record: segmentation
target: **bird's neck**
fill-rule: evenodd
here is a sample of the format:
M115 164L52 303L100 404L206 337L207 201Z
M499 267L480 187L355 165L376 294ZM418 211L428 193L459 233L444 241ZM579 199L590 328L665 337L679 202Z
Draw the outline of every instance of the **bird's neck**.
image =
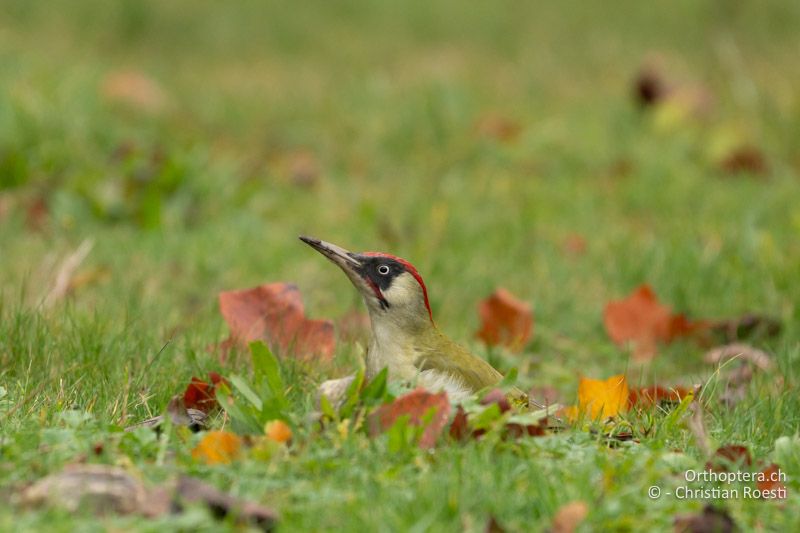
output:
M390 376L394 379L408 379L418 371L413 367L421 345L436 334L436 328L426 313L423 317L410 314L406 316L401 313L389 314L382 310L371 310L370 315L372 335L367 355L366 374L369 379L388 366Z

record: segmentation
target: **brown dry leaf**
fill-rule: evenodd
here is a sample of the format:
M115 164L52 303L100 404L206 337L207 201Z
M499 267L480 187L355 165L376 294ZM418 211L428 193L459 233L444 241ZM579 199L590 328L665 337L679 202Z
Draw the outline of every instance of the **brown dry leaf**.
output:
M144 73L133 70L122 70L108 73L101 83L101 93L108 101L129 106L137 110L155 114L161 112L166 108L168 101L167 95L159 84L153 79Z
M503 142L510 142L516 140L523 129L519 123L508 118L494 113L490 113L481 118L476 125L477 132L483 137Z
M649 285L643 284L626 298L609 302L604 309L604 325L609 336L618 346L629 342L633 343L633 353L635 360L648 360L656 355L658 342L669 342L677 337L689 335L707 326L703 321L691 322L682 314L673 314L670 307L659 303L655 294Z
M265 435L269 440L280 443L288 443L292 438L292 430L283 420L273 420L266 423L264 430Z
M721 365L732 359L738 359L751 364L757 368L765 371L771 369L773 365L771 357L765 352L743 343L734 343L728 345L717 347L707 352L704 357L704 361L709 364L717 365Z
M237 499L196 478L185 476L180 476L175 489L175 499L179 510L183 503L201 503L205 505L219 518L226 518L229 514L239 519L255 524L265 531L272 531L278 521L278 516L276 512L255 502Z
M674 529L675 533L733 533L739 530L732 518L728 515L727 511L723 509L719 509L708 503L700 513L691 515L680 515L675 517L674 522Z
M21 496L22 504L34 506L47 505L61 507L73 513L84 506L97 514L109 513L126 514L142 512L148 500L147 492L142 482L119 467L96 464L67 465L62 472L46 476L24 490Z
M313 187L319 180L321 172L320 165L314 153L309 150L299 150L286 155L284 163L286 169L285 171L290 182L294 185L301 187Z
M533 329L533 315L530 305L516 298L506 289L498 288L493 294L479 303L478 310L481 322L481 328L476 334L484 343L490 346L501 344L514 351L521 351L531 338Z
M693 392L692 389L679 386L667 388L657 385L632 389L629 392L628 402L630 407L650 407L664 403L678 403L684 398Z
M745 466L749 467L752 463L752 459L749 451L747 447L740 445L729 445L718 448L714 454L705 465L706 470L711 470L717 472L728 472L730 467L736 468Z
M586 502L578 500L566 504L560 507L554 516L551 532L555 533L573 533L589 513L589 508Z
M741 145L735 148L722 159L719 164L721 170L728 174L739 174L744 173L756 176L766 176L769 172L769 166L765 155L758 147L751 145Z
M494 515L490 515L485 525L484 529L484 533L505 533L506 529L499 523Z
M782 494L781 499L784 499L786 494L786 488L779 477L781 473L780 468L777 464L773 463L759 472L765 477L757 482L757 489L761 491L779 491L778 494Z
M242 442L240 438L235 434L224 431L213 431L207 433L196 447L191 452L194 459L202 461L208 464L228 464L237 458L241 450Z
M383 405L370 414L368 421L371 435L376 435L385 431L392 427L400 416L408 416L410 425L418 426L426 422L423 420L429 412L433 411L433 416L427 424L419 443L419 448L432 448L447 423L451 407L445 392L435 394L422 389L417 389L396 399L392 403Z
M299 290L295 285L286 283L270 283L250 289L223 292L219 294L220 310L231 331L231 336L222 346L229 346L234 342L246 348L249 343L256 340L263 340L272 350L282 354L289 354L297 357L316 356L330 360L334 355L335 341L334 327L332 321L307 319Z
M708 328L710 332L722 337L723 342L731 343L742 339L756 337L772 337L780 334L782 328L782 324L780 320L773 317L750 313L731 319L709 321Z
M640 69L634 80L633 85L633 91L634 97L638 104L644 108L654 106L662 102L667 96L671 90L664 78L663 72L654 65L646 65Z

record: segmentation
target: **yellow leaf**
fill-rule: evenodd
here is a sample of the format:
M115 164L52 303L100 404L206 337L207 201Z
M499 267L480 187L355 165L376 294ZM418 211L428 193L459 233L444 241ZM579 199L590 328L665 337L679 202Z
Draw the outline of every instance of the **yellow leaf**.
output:
M192 451L192 457L197 460L201 460L208 464L227 464L238 457L241 447L242 441L238 436L232 433L224 431L213 431L207 433L197 446Z
M581 377L578 389L579 411L586 414L592 419L613 417L626 410L629 392L628 386L624 375L616 375L604 380L598 380Z

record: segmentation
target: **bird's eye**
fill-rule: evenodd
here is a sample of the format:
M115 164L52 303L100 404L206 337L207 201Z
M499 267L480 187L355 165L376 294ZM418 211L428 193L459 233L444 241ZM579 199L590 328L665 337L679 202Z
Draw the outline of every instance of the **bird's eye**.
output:
M385 275L389 274L390 270L389 266L387 265L380 265L377 270L379 274L384 275Z

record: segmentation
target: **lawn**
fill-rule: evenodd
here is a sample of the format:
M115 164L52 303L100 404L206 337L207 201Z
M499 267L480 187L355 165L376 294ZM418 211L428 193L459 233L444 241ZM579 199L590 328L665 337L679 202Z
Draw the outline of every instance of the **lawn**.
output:
M184 530L246 527L231 517L218 522L202 504L154 517L25 503L25 487L76 462L119 466L151 490L187 473L230 495L274 509L279 530L484 531L490 522L507 531L547 530L565 504L582 509L579 530L670 531L676 517L697 514L709 503L743 530L800 530L800 144L800 4L791 1L679 2L656 6L635 2L486 3L437 2L194 2L5 0L0 7L0 500L0 530ZM425 279L436 324L504 373L517 369L516 385L536 396L546 389L563 405L577 404L579 379L625 375L630 387L698 388L689 401L628 410L605 422L582 419L538 437L504 439L502 421L480 438L458 442L444 433L431 450L416 447L412 430L375 436L345 420L319 428L315 390L320 381L357 372L366 341L362 332L342 336L342 318L365 310L358 294L339 271L296 238L304 233L353 249L386 251L411 260ZM273 282L296 283L310 318L334 320L340 333L333 360L297 360L277 349L293 438L288 445L264 444L251 434L234 461L213 465L191 454L205 434L175 425L126 432L122 429L163 413L172 397L209 372L255 380L248 349L235 349L222 359L218 345L230 335L217 301L219 293ZM703 355L725 339L697 334L659 343L655 357L635 357L630 345L613 343L604 325L605 306L647 283L660 302L696 321L768 316L782 327L735 340L765 352L770 362L738 385L730 373L740 362L708 364ZM746 446L751 464L728 465L734 471L758 471L774 463L785 473L786 499L647 497L651 485L672 493L726 445ZM477 304L501 286L532 307L533 335L520 352L480 343ZM246 433L225 410L210 415L207 429ZM650 105L636 97L638 84L656 83L658 96Z

